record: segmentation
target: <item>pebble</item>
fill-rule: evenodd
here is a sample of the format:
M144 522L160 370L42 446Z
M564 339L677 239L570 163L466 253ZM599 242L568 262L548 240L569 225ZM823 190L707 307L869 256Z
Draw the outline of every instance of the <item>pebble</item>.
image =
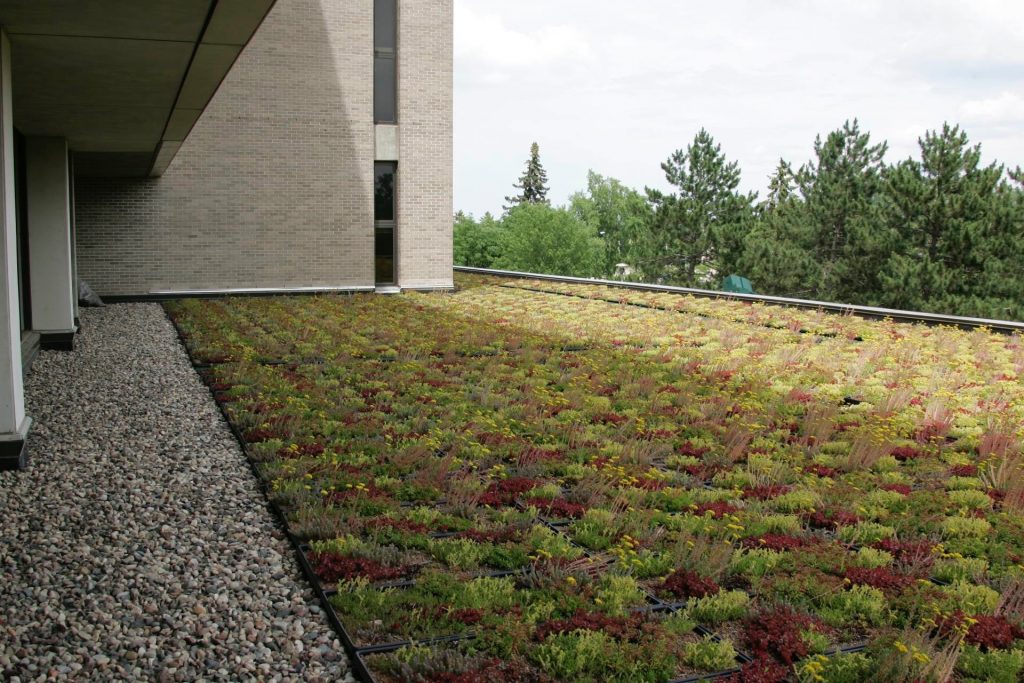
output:
M156 304L120 304L81 310L82 324L74 352L41 351L26 381L27 413L35 419L29 440L31 459L27 472L0 472L0 627L0 681L69 680L353 681L349 662L267 508L257 482L209 394L190 365L164 312Z

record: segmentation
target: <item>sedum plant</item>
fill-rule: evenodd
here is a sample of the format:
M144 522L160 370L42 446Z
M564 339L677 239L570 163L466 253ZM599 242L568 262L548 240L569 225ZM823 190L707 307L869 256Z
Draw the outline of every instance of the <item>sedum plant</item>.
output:
M683 660L686 665L698 670L707 671L719 671L733 667L736 662L737 653L731 641L727 639L717 640L708 635L700 640L685 644L683 648Z

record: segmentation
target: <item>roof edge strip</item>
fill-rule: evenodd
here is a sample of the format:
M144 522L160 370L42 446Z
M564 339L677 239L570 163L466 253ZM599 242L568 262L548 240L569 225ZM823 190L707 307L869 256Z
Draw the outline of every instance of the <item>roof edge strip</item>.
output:
M963 329L987 328L1005 334L1024 333L1024 323L1003 320L968 317L812 300L764 295L732 293L711 290L663 285L531 273L459 266L453 268L457 272L521 279L532 279L570 284L599 285L626 289L691 295L704 298L733 300L806 309L822 310L826 312L859 316L871 319L891 319L899 322L954 326Z

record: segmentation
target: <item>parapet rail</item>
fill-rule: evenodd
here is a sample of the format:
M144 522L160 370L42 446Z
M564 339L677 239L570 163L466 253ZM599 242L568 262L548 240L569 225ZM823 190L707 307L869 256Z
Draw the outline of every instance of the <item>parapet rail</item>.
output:
M716 299L721 299L816 310L845 315L854 315L871 319L889 319L900 322L938 326L942 325L968 329L984 328L1004 334L1024 333L1024 322L1018 322L875 307L793 298L740 293L633 282L541 274L470 267L456 266L455 272L521 279L530 279L571 284L595 285L634 290L677 294Z

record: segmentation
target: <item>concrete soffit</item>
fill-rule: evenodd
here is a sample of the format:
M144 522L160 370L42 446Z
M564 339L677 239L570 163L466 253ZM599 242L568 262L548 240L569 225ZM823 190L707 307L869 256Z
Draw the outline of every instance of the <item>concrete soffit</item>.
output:
M163 131L160 142L155 152L149 174L153 178L163 174L246 44L254 34L276 0L214 0L206 24L193 53L190 63Z
M158 176L165 170L242 51L276 1L271 0L0 0L0 23L11 38L14 124L27 137L65 137L75 156L76 175L88 177L133 177Z

